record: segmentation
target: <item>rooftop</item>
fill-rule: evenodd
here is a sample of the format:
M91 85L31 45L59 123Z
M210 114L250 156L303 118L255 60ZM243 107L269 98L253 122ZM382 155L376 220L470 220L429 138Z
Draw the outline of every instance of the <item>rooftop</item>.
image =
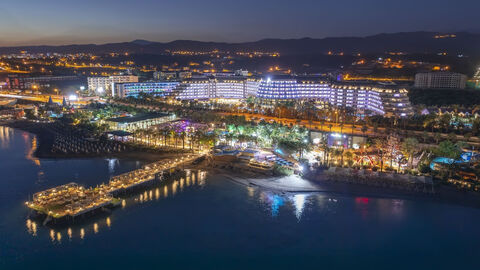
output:
M134 134L126 131L120 130L113 130L115 131L110 131L106 133L109 134L120 137L130 136Z
M130 123L148 120L158 118L170 116L170 114L164 113L146 113L144 114L138 114L134 116L129 116L113 118L108 119L106 120L112 122L125 123Z

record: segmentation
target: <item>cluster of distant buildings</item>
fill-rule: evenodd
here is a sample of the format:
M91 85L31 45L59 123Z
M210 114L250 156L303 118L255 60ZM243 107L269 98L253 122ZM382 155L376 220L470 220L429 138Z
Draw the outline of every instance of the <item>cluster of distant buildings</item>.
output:
M12 74L7 76L6 81L6 87L9 89L27 90L30 89L37 89L45 87L49 87L51 83L55 82L64 81L71 81L76 80L80 77L74 75L68 76L37 76L33 77L25 76L20 76L17 74Z

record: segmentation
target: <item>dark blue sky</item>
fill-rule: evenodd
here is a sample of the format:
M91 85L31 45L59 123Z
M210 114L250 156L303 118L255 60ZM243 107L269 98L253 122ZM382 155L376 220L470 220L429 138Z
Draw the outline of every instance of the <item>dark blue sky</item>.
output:
M169 41L177 39L190 39L206 41L252 41L264 38L287 38L341 36L362 36L384 32L416 31L420 30L437 31L480 31L480 0L282 0L127 0L0 0L0 45L43 44L98 43L126 41L137 39L145 39L157 41Z

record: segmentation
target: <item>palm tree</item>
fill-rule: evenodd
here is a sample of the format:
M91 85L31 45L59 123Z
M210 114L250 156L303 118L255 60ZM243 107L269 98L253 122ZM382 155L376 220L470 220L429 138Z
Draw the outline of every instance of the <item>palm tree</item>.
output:
M345 154L344 154L347 159L347 163L349 167L351 167L353 162L353 153L350 151L346 151Z
M152 134L151 130L148 129L144 131L147 139L147 145L149 145L150 147L151 143L151 140Z
M385 148L388 146L385 140L383 139L378 138L374 140L374 145L378 152L380 159L380 167L381 173L383 170L384 160Z
M373 124L373 131L376 135L378 132L378 124L379 123L375 122Z
M408 158L410 162L410 169L412 169L413 163L413 156L416 151L417 151L418 147L418 141L417 139L413 137L410 137L405 139L402 145L403 150L407 153Z
M441 133L437 132L434 133L434 138L437 144L438 144L440 140L442 137Z
M179 135L180 139L181 137L182 143L182 149L185 149L185 141L186 135L185 131L182 131Z
M152 129L151 131L154 138L154 145L157 146L158 146L158 140L159 134L156 130Z
M364 137L366 135L364 134L368 131L368 127L365 123L362 127L361 131L362 131Z
M339 161L338 160L338 157L341 157L342 155L342 150L338 149L334 149L332 152L332 154L335 158L335 162Z
M139 130L135 130L133 133L133 142L136 143L137 141L137 139L140 134L139 135L140 131Z
M143 130L137 130L136 133L137 133L137 137L140 137L140 142L142 145L143 141L143 137L145 136L145 131Z
M176 132L174 130L170 130L169 134L170 142L170 144L173 138L174 142L174 148L176 148L176 137L177 139L176 134Z
M428 130L423 130L422 135L423 142L426 143L430 136L429 135L427 131Z
M467 133L466 133L463 135L466 142L468 142L473 135L473 134L469 132Z

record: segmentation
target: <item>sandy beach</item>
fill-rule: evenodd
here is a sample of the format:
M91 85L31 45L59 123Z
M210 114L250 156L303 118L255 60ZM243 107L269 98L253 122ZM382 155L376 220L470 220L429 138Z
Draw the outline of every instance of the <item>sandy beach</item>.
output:
M385 198L416 200L424 200L443 203L450 203L468 207L480 208L480 194L476 193L459 190L452 187L441 185L435 187L435 193L431 194L379 187L370 186L359 184L341 182L325 181L314 181L308 180L296 175L289 176L267 177L262 177L249 174L242 174L230 172L225 170L213 169L211 172L241 185L257 187L258 188L280 193L333 193L341 195L350 195L362 197Z

